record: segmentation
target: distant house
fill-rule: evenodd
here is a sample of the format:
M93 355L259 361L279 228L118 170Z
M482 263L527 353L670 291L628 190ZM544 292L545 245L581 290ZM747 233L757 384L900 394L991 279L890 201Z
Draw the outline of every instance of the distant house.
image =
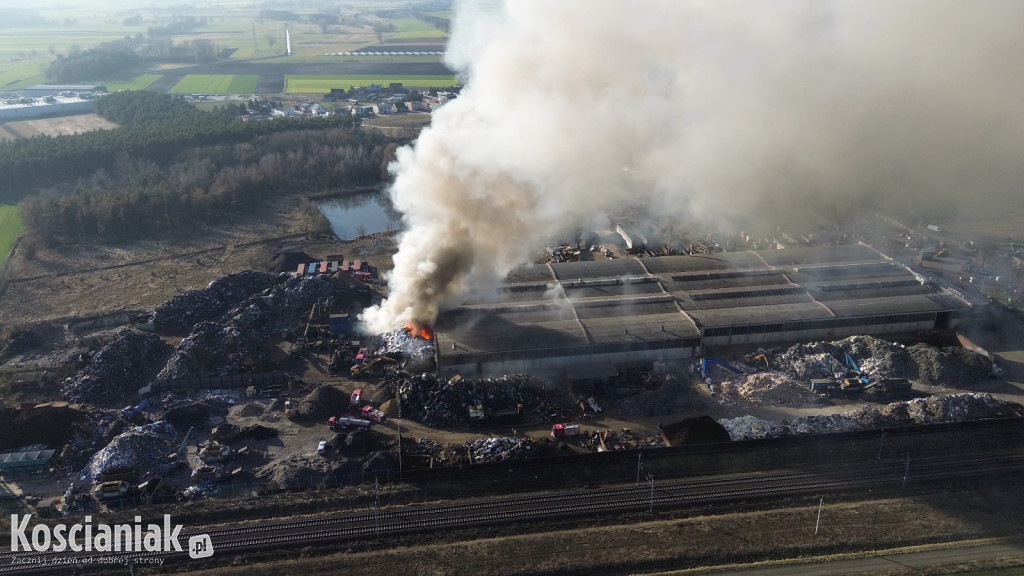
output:
M303 114L293 108L276 108L271 111L271 117L282 117L292 118L299 117Z
M366 117L374 115L374 107L368 106L351 106L348 108L352 116L362 117Z
M396 105L393 102L385 101L374 106L374 112L379 115L388 115L396 113L397 109Z

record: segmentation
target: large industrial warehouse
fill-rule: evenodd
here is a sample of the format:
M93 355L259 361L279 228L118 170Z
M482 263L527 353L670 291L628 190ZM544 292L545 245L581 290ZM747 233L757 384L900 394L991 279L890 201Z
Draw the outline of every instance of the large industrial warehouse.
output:
M880 335L957 327L971 306L962 298L922 283L912 272L862 244L837 246L678 256L553 263L523 267L511 272L494 301L474 301L440 316L436 329L438 370L444 375L550 371L564 371L573 379L613 376L618 368L645 361L690 359L729 346L772 344L813 340L833 340L856 334Z

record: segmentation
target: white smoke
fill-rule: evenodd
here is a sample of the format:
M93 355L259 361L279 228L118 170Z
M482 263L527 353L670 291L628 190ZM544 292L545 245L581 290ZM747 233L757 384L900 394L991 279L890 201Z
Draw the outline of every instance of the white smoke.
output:
M460 97L439 110L413 147L399 151L391 195L406 224L390 279L390 299L363 314L369 330L380 333L409 323L431 326L441 308L458 304L468 291L490 289L549 238L631 203L648 206L651 214L721 223L736 215L768 217L838 200L933 205L962 201L966 206L1018 204L1024 177L1023 35L1019 32L1024 3L1014 0L792 0L781 2L734 0L624 2L620 0L509 0L503 3L459 3L447 59L466 82Z

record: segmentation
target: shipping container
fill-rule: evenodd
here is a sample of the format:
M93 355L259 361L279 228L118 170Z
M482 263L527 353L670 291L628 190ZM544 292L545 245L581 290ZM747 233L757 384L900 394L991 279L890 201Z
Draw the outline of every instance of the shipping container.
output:
M329 264L327 261L321 261L319 267L319 274L323 274L327 273Z

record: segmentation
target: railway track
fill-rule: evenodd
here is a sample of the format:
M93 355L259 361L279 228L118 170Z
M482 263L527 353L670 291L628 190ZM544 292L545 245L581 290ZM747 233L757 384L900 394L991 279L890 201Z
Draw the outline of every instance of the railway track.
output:
M644 482L634 485L497 498L448 504L412 505L298 521L272 522L232 528L183 531L180 539L184 548L192 535L209 534L216 555L237 554L255 550L347 540L372 539L403 534L513 522L545 520L590 515L637 512L703 504L857 491L870 488L894 489L939 481L962 480L1008 472L1024 472L1024 452L1004 451L968 457L922 459L909 464L905 461L888 461L855 468L820 471L797 471L660 482ZM6 553L0 554L0 574L53 574L90 564L101 558L127 564L135 559L160 557L168 561L187 559L187 552L165 553L136 552L122 553Z

